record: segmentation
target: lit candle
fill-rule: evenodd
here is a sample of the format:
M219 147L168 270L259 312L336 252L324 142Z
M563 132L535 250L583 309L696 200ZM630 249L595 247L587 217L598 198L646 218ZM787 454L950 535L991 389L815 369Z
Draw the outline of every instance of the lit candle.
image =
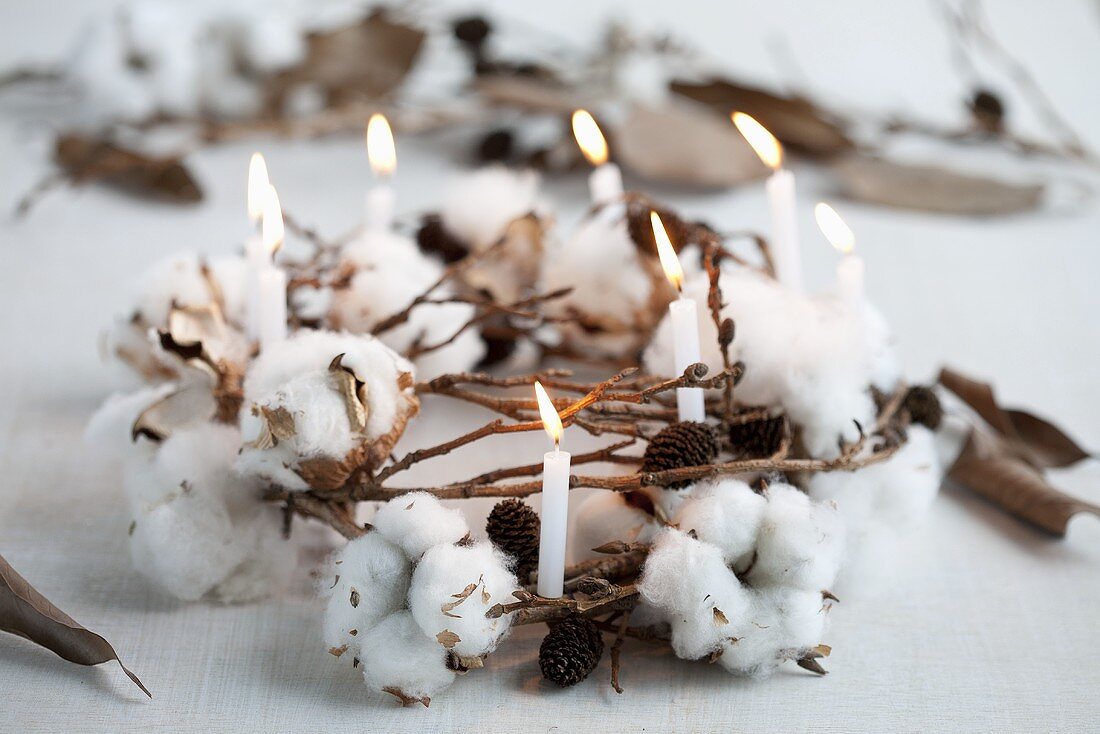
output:
M366 227L367 231L388 231L392 226L395 207L395 193L389 182L396 168L396 154L394 140L390 126L384 115L376 113L369 118L366 132L368 155L371 167L376 179L375 185L368 190L365 201Z
M837 269L837 288L841 298L850 303L858 303L863 299L865 266L863 260L854 253L855 238L853 232L833 208L824 202L819 202L815 208L815 217L820 230L833 247L844 255Z
M765 184L771 217L771 247L777 279L786 286L797 291L802 291L802 268L797 229L795 180L792 172L782 167L783 159L782 147L776 138L754 118L741 112L733 112L732 121L760 158L760 160L774 171Z
M248 315L246 326L248 339L255 340L259 338L258 327L258 283L257 274L263 268L266 257L263 246L261 232L261 224L265 201L269 193L270 183L267 167L262 154L256 152L251 155L248 172L247 195L247 213L253 230L246 240L245 247L248 269L246 287L246 303Z
M284 240L284 226L279 199L274 187L270 187L262 217L262 247L264 254L264 263L256 272L257 291L256 306L257 331L261 349L285 339L287 334L287 273L274 264L274 257Z
M662 221L656 212L651 211L650 218L659 257L667 278L679 293L679 298L669 304L675 360L675 367L678 377L691 365L701 361L701 357L696 304L693 300L684 297L682 290L683 270ZM705 420L704 394L702 388L676 388L679 420L701 422Z
M553 404L542 385L535 381L535 392L543 425L554 444L554 450L544 454L542 499L537 592L539 596L547 598L560 598L563 594L567 533L570 465L571 455L560 450L560 443L563 432L562 422Z
M609 153L606 141L597 123L590 113L580 108L572 114L572 129L578 144L584 156L594 168L589 177L589 188L593 204L607 204L620 198L623 194L623 184L621 171L617 165L608 161Z

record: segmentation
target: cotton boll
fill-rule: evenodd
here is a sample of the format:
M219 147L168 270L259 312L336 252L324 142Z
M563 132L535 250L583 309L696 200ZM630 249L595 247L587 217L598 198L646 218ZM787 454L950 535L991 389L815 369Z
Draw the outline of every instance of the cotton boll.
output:
M253 506L255 512L246 520L234 519L235 533L239 536L237 542L243 544L246 549L246 557L228 576L214 587L213 592L218 600L225 603L247 603L278 595L287 588L291 575L297 564L297 546L284 537L282 530L282 511L275 507L257 507Z
M102 452L114 457L121 457L127 454L132 445L131 430L134 422L145 409L174 392L179 387L174 383L166 383L159 385L141 389L128 393L115 393L109 396L93 415L86 426L84 436L85 442Z
M627 503L624 494L617 492L597 491L586 497L572 514L569 538L572 557L575 561L593 557L592 549L613 541L648 543L660 531L661 525L652 515Z
M827 623L827 615L819 592L784 589L752 590L752 603L748 615L733 626L732 633L723 644L719 663L731 672L740 675L763 676L772 672L782 660L797 657L803 651L819 644Z
M388 232L369 232L342 252L342 261L356 270L346 287L334 290L328 320L334 326L355 333L368 333L382 320L402 310L434 284L442 274L443 266L436 260L421 253L411 239ZM459 331L476 314L473 305L458 303L420 305L414 309L405 323L384 332L379 338L398 353L406 353L414 344L429 345L442 343ZM485 347L476 330L467 328L449 345L426 353L416 360L418 371L426 380L444 373L470 370L484 356ZM434 293L439 298L444 299L454 294L448 285Z
M749 574L749 581L756 587L781 586L819 592L830 587L835 580L843 548L843 527L838 513L831 505L812 502L807 495L794 487L782 484L773 484L765 491L766 505L762 516L756 547L756 559Z
M461 657L483 656L493 651L511 624L511 614L489 619L485 614L493 605L513 601L512 592L519 588L515 576L508 570L505 557L486 541L468 546L443 544L434 546L425 552L414 572L409 593L409 605L413 616L423 633Z
M305 39L294 19L279 13L263 12L244 25L242 41L243 52L250 66L257 71L264 73L271 73L296 65L304 59L307 51Z
M203 276L201 262L197 252L183 252L171 255L157 262L149 268L137 279L132 301L134 305L133 313L144 323L159 328L167 323L169 312L173 305L184 307L206 305L214 299L208 280Z
M372 520L372 524L378 533L400 548L414 561L418 559L431 547L441 544L454 544L469 534L469 528L461 511L443 506L435 496L425 492L415 492L396 497L380 507Z
M766 504L765 499L750 488L745 482L735 479L718 479L696 484L682 504L675 521L677 526L685 532L694 531L699 540L720 547L726 563L739 567L752 555Z
M625 218L614 218L602 210L584 220L572 236L546 252L542 265L542 289L547 292L565 288L573 289L567 296L547 303L548 313L557 316L579 315L581 322L571 321L561 324L564 339L576 348L612 357L634 354L643 346L659 320L672 294L655 259L642 254L629 235Z
M324 637L326 646L332 651L349 650L356 655L365 634L387 616L404 607L412 569L411 564L399 548L377 532L371 532L350 542L336 554L332 564L333 575L325 581L322 591L328 598L324 619Z
M420 699L426 706L432 697L449 686L454 680L455 672L447 667L447 650L436 641L424 635L409 611L399 611L388 616L376 626L367 631L362 643L361 658L366 683L372 690L393 694L397 692L409 699Z
M101 16L91 20L78 36L66 65L66 76L80 92L81 108L85 123L92 127L112 119L141 120L151 116L155 109L155 99L143 79L127 66L124 27L115 14Z
M540 210L542 206L538 198L539 176L533 171L514 171L502 166L491 166L463 175L450 183L445 192L440 214L445 228L453 235L469 245L472 251L479 251L495 243L504 233L507 226L516 219Z
M669 527L656 538L647 557L638 586L639 592L647 602L668 612L672 615L688 615L697 609L713 588L724 588L727 583L727 576L733 576L726 565L718 548L690 537L687 533Z

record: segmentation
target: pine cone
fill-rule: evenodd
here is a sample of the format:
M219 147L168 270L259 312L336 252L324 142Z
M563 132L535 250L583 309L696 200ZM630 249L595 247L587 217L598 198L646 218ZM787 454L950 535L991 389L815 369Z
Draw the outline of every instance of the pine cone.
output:
M937 396L931 388L924 386L914 386L909 389L905 397L903 406L909 413L913 421L924 425L931 430L937 430L943 418L943 409Z
M729 436L732 448L735 454L742 458L762 458L770 456L779 450L787 431L787 421L785 415L780 415L752 422L730 425Z
M489 515L486 524L486 532L491 542L500 550L514 560L514 569L521 582L538 566L540 526L539 515L528 505L517 497L498 502Z
M440 216L436 214L429 214L424 216L416 235L416 239L420 249L426 253L438 255L447 263L455 262L465 257L468 251L466 245L451 234L445 227Z
M588 676L597 665L602 655L604 644L599 631L592 621L577 615L572 615L563 619L552 627L540 645L539 654L539 663L543 677L563 687L574 685Z
M696 240L696 225L688 222L671 210L654 205L646 201L631 201L628 205L626 218L630 238L642 252L653 256L657 254L650 213L654 210L660 217L673 246L677 251Z
M685 467L699 466L712 463L718 454L718 449L713 430L706 423L684 421L671 424L660 431L650 442L645 450L641 472L655 472ZM669 485L669 488L676 489L687 486L691 481L680 481Z
M511 157L514 147L514 135L509 129L501 128L491 131L482 138L477 149L477 158L480 163L507 162Z
M452 30L456 39L465 46L474 51L479 51L493 29L491 25L483 16L475 15L458 19L453 23Z

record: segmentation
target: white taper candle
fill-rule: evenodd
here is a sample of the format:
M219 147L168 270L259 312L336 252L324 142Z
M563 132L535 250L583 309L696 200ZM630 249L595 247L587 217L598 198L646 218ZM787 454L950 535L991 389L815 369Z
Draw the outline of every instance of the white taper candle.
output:
M669 307L674 345L676 376L681 375L691 365L701 361L701 357L696 304L694 300L681 297L671 303ZM677 401L679 420L703 422L705 417L704 391L700 388L677 388Z
M557 598L563 595L568 516L569 482L571 454L556 449L544 454L542 501L537 592L540 597Z

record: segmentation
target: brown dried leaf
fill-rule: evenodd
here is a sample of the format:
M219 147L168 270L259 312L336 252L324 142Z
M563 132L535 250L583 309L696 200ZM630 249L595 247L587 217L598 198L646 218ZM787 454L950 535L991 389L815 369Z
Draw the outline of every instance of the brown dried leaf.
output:
M89 666L113 660L118 662L128 677L148 696L152 696L135 674L122 664L113 648L107 640L85 628L55 606L26 581L4 558L0 555L0 630L20 636L52 651L64 659L74 663Z
M981 495L1015 516L1053 535L1064 537L1069 520L1078 513L1088 511L1100 517L1100 507L1066 494L1049 484L1040 471L1011 450L1005 439L995 436L982 428L974 427L967 442L949 473L951 479Z
M329 370L334 376L336 387L344 400L347 416L353 432L361 433L367 428L368 410L366 399L367 387L365 383L358 379L354 372L342 364L343 354L339 354L330 363Z
M340 488L347 479L353 469L345 459L329 456L317 456L299 461L296 472L312 489L325 490L334 490Z
M467 585L461 592L451 595L455 601L444 603L441 607L441 612L447 616L457 618L462 618L457 615L451 614L451 611L464 602L478 587L482 583L483 577L479 577L477 581Z
M404 81L419 56L426 35L422 29L394 21L384 9L379 9L358 23L330 30L311 33L307 39L308 47L305 60L296 67L274 77L269 83L271 95L277 100L300 83L317 87L327 95L329 106L336 106L358 100L376 100L393 91Z
M742 85L728 79L713 78L701 83L694 83L683 80L673 80L669 86L673 92L710 107L720 115L723 121L728 123L730 114L735 111L745 112L758 120L785 145L811 155L828 156L853 149L854 144L834 116L805 99L795 96L783 96L757 88Z
M203 195L199 186L179 157L157 157L126 148L109 141L76 134L64 134L57 138L54 155L56 162L74 183L99 181L131 193L155 197L175 202L188 203L200 201Z
M604 554L620 554L629 552L635 548L634 544L621 541L610 541L592 549L592 552Z
M278 406L274 408L263 406L260 411L270 434L276 441L292 439L296 434L295 422L293 414L283 406Z
M393 686L389 686L382 689L385 692L398 698L405 707L418 703L422 704L426 708L430 706L430 697L426 696L420 697L413 697L406 694L399 688Z
M445 629L436 635L436 640L445 648L449 650L454 648L462 639L455 633L447 629Z
M722 610L717 607L712 607L714 623L718 625L725 625L729 624L729 619Z
M345 644L338 647L330 647L328 651L330 654L336 657L340 657L349 650L349 644Z
M213 396L209 390L200 385L193 385L173 392L149 406L138 415L131 428L131 438L136 441L140 435L155 441L160 441L169 436L178 427L192 423L207 421L214 415L216 408Z
M570 114L576 109L589 106L576 89L562 84L534 77L526 77L510 75L489 75L478 78L474 83L474 89L489 105L517 108L526 111L538 113Z
M947 214L991 216L1023 212L1039 208L1045 187L1040 184L1017 184L951 171L937 166L903 164L875 157L849 156L832 167L838 177L843 194L853 199L892 207Z
M695 105L673 103L659 108L635 106L622 125L615 129L615 159L640 176L657 182L710 188L725 188L761 178L767 173L767 169L730 122L716 117Z

